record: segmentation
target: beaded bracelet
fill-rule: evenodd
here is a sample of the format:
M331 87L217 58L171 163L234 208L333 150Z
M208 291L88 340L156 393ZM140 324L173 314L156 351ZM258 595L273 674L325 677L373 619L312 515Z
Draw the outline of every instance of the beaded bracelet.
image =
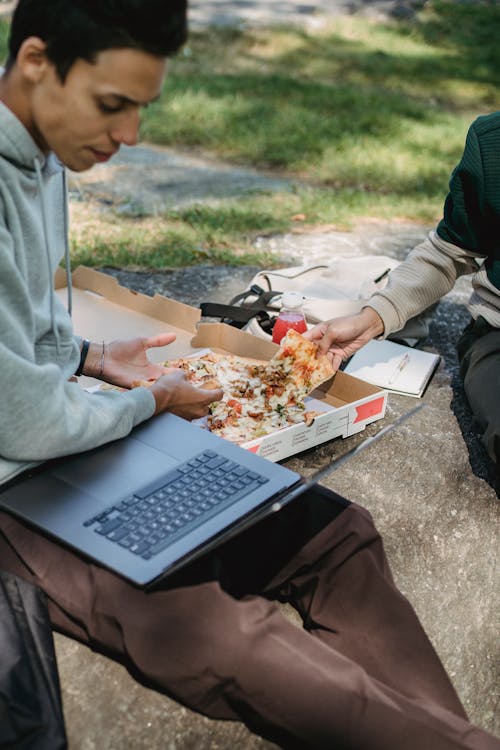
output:
M82 345L80 353L80 359L78 367L75 373L76 377L82 375L84 365L86 360L90 345L90 341L86 339L82 339Z
M102 378L104 372L105 354L105 343L103 340L102 345L102 349L100 361L100 371L98 377Z

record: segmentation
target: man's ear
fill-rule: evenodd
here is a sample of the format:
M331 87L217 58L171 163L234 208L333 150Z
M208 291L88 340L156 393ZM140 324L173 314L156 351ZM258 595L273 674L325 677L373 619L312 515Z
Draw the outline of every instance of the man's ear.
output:
M45 42L38 37L32 36L25 39L19 49L16 59L16 65L19 70L26 81L33 84L38 83L44 76L50 64L49 60L46 53L47 46Z

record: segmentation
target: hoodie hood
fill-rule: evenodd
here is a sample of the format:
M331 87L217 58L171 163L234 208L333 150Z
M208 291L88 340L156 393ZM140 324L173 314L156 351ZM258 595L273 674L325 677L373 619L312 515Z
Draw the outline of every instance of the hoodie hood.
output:
M2 133L0 143L0 154L6 159L19 169L25 170L29 172L35 172L35 161L37 159L43 171L49 160L37 145L28 131L12 111L2 102L0 102L0 121Z

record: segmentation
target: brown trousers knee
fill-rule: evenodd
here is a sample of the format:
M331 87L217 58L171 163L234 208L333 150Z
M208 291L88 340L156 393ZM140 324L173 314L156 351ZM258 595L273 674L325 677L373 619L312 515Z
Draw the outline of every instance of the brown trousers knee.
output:
M137 678L210 717L242 720L252 729L288 748L375 750L408 750L465 748L498 749L500 744L490 735L469 724L452 685L408 602L395 587L380 538L367 511L319 487L292 505L169 578L155 590L146 592L36 533L6 514L0 514L0 566L38 584L47 594L53 627L122 661ZM304 625L300 628L285 617L278 602L289 602L298 612Z

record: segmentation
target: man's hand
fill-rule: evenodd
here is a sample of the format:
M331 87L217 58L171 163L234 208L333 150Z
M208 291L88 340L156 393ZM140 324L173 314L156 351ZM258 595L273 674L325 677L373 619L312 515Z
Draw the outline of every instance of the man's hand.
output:
M330 356L334 369L338 370L343 360L348 358L370 340L383 333L384 325L379 315L371 307L365 307L358 314L333 319L319 324L305 333L304 337L316 342L320 353Z
M83 372L86 375L92 376L114 385L130 388L135 381L154 381L167 372L166 368L150 361L147 355L147 350L156 347L163 347L173 342L176 338L175 334L166 333L150 337L141 337L128 340L116 340L104 345L92 343L88 353Z
M150 388L156 402L155 414L168 411L189 420L205 416L208 412L208 407L212 402L221 400L224 392L220 389L211 390L195 387L186 379L184 371L180 369L170 368Z

